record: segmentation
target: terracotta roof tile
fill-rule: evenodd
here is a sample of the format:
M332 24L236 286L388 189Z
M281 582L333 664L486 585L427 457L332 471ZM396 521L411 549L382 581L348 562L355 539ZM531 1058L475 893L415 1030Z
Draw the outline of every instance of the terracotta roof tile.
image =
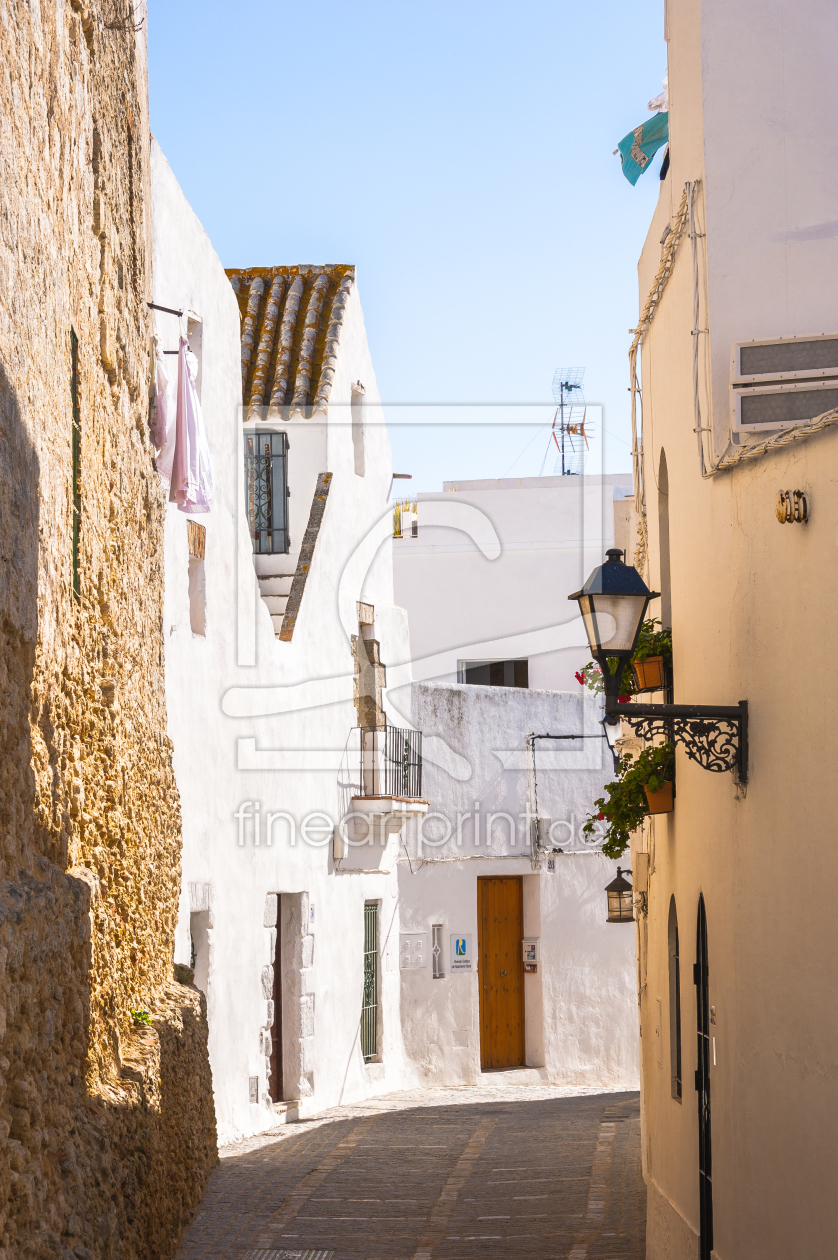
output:
M334 376L338 345L344 312L354 279L353 265L329 265L231 269L227 272L237 296L242 320L241 351L243 399L247 416L253 407L294 408L310 414L315 408L326 408Z

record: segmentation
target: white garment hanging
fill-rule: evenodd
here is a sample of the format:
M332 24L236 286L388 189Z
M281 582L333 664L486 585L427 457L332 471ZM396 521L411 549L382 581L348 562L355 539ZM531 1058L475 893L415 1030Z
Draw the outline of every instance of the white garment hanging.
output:
M188 348L187 339L181 335L178 362L177 408L174 429L174 442L169 501L177 503L179 510L189 513L209 512L214 496L214 485L210 456L200 404L195 385L198 367L197 359Z
M160 452L155 461L157 472L166 483L170 482L174 452L176 401L176 381L168 375L158 333L154 335L155 367L155 395L153 413L153 420L150 431L151 440Z

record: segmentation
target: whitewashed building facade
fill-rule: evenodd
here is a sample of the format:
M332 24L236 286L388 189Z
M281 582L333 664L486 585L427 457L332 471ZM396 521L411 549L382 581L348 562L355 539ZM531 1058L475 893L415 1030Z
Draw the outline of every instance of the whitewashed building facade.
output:
M390 449L366 339L354 270L351 266L275 266L225 272L157 144L152 147L154 278L157 329L174 376L179 335L185 335L198 362L197 384L214 474L215 498L210 512L192 516L169 504L164 556L167 707L183 820L183 880L175 962L190 967L207 1000L219 1139L226 1142L332 1106L422 1083L474 1081L494 1063L481 1054L481 1020L503 1017L481 1006L477 877L520 874L520 918L507 925L521 1014L511 1067L573 1089L626 1088L636 1084L630 930L616 933L603 923L608 862L587 851L575 857L531 856L523 734L529 721L596 728L596 705L577 695L455 686L443 697L432 685L413 690L407 614L394 595ZM538 806L568 820L577 840L585 806L601 787L600 740L594 737L583 754L567 754L554 787L547 753ZM485 556L498 544L482 510L447 495L465 535L474 530ZM478 846L465 818L479 796L482 810L516 814L512 833L497 819ZM543 959L524 972L523 934L542 939ZM505 769L487 736L487 722L513 760ZM452 847L439 846L439 828L449 816L456 830ZM456 709L467 734L460 741L450 722ZM411 600L421 599L421 579L414 575ZM501 694L515 701L491 713ZM580 641L575 625L559 633Z
M358 806L386 836L369 860L352 861L371 847L348 846L349 861L335 856L334 826L362 790L358 722L380 730L388 719L384 662L408 662L406 614L393 604L389 443L382 423L353 267L281 267L227 275L156 143L152 153L155 302L185 314L155 313L164 351L175 349L182 329L199 360L198 382L217 492L211 512L188 519L170 503L165 545L167 704L183 817L183 883L176 962L190 965L207 996L212 1069L221 1142L273 1126L289 1099L295 1115L399 1087L408 1079L399 1018L399 974L385 962L398 931L398 877L392 862L401 821L423 805L372 800ZM374 734L367 778L379 768L384 735Z
M635 935L631 925L607 924L605 887L617 872L581 828L614 770L603 734L601 701L579 686L573 674L590 658L575 604L567 601L612 543L615 513L630 490L630 475L602 475L446 483L442 494L418 496L417 528L403 529L393 545L397 597L408 609L413 667L411 721L423 731L426 793L431 803L421 843L415 827L408 827L400 871L402 931L430 956L426 964L403 974L402 1003L405 1046L427 1077L474 1081L483 1070L520 1065L526 1079L545 1079L576 1090L636 1089L639 1075ZM468 939L473 959L469 974L457 970L456 940ZM528 942L527 962L510 954L514 939Z

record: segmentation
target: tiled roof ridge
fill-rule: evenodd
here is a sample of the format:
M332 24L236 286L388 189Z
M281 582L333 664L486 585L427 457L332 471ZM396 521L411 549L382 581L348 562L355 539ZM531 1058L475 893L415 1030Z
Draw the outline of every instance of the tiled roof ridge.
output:
M243 401L248 419L267 406L270 412L282 408L307 411L327 407L336 366L337 352L345 309L355 277L355 266L334 264L228 269L227 274L236 293L242 320L241 355Z

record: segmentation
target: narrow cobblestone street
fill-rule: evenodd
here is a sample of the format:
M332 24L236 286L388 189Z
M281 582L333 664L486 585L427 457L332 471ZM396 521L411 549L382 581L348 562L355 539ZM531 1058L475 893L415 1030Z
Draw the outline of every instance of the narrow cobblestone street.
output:
M641 1260L645 1253L645 1189L641 1176L639 1102L636 1092L566 1097L557 1088L502 1085L411 1091L376 1099L360 1106L337 1108L313 1120L289 1125L260 1138L224 1148L199 1212L178 1251L178 1260L488 1260Z

